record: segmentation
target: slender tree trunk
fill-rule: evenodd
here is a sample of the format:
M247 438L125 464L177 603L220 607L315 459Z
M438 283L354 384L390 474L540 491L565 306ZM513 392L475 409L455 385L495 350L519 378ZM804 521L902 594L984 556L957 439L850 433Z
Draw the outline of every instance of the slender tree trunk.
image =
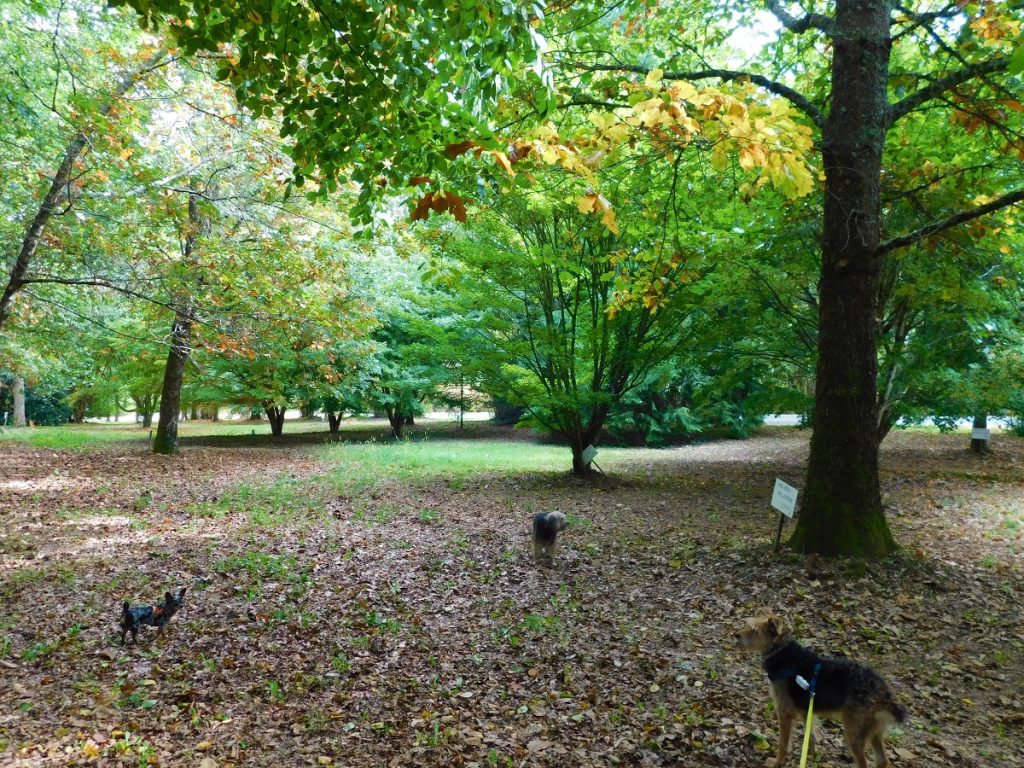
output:
M13 408L12 421L12 426L17 427L26 427L28 424L26 414L26 406L25 383L24 378L20 376L15 376L13 380L12 389Z
M309 420L315 418L316 409L315 405L307 403L302 403L300 406L300 418Z
M84 133L79 132L69 144L61 163L51 180L50 185L24 236L18 256L12 266L5 289L0 296L0 329L10 316L15 298L23 286L43 232L54 212L62 195L68 191L72 170L88 139ZM104 117L109 114L117 99L121 97L147 72L153 69L166 55L166 51L160 51L152 57L140 68L122 78L111 95L111 100L98 111Z
M823 151L826 178L822 269L819 292L818 362L812 435L808 471L798 521L790 545L799 551L880 557L896 547L882 508L879 482L877 404L877 303L882 260L878 253L881 209L880 186L881 163L887 124L887 86L889 51L889 0L838 0L834 24L831 108L824 134Z
M185 367L190 354L189 340L192 322L188 311L176 315L172 329L171 346L166 364L162 390L159 422L153 444L153 452L160 454L172 454L178 451L178 421L181 391Z
M168 356L161 394L159 422L152 449L155 454L172 454L178 451L178 420L182 387L185 367L190 354L189 342L192 323L192 307L187 302L183 309L176 314L171 335L171 345ZM190 193L188 203L189 230L185 238L184 249L186 261L193 252L203 224L199 213L196 193Z
M153 414L152 410L147 409L142 416L142 428L149 428L152 426L153 418Z
M340 430L340 425L342 417L342 413L340 412L327 411L329 428L331 434L338 434Z
M973 436L970 445L971 451L981 454L987 453L989 449L987 440L974 439ZM975 429L987 429L987 414L982 414L974 416L972 427Z

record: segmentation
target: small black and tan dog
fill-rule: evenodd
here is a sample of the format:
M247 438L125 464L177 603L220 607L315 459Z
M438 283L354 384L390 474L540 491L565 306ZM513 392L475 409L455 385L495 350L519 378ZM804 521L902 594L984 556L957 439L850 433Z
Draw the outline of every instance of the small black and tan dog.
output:
M557 534L568 526L565 515L561 512L554 512L541 512L536 514L533 519L533 544L534 562L540 562L542 556L546 554L553 567L557 553Z
M163 604L131 607L127 600L123 604L120 621L121 633L121 645L125 644L127 632L132 633L133 643L137 643L137 635L140 625L153 626L157 628L159 634L162 629L182 606L186 590L183 586L176 595L166 591Z
M796 642L779 617L769 610L761 608L755 617L747 620L737 639L744 648L760 652L771 687L771 693L779 719L780 739L776 757L766 762L770 768L782 766L786 758L793 724L798 715L806 717L810 696L801 683L815 687L814 714L843 723L846 743L853 755L857 768L868 768L864 752L869 744L873 750L876 768L887 768L891 765L884 751L883 739L892 725L904 721L907 712L896 701L887 683L869 667L846 658L821 656Z

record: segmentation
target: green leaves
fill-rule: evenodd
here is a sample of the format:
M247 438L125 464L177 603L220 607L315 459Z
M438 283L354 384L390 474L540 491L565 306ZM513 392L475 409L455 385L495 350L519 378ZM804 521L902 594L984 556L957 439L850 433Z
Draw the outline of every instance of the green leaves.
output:
M312 180L315 191L323 191L329 180L347 178L362 184L361 216L367 217L367 201L380 193L379 179L390 189L401 188L409 176L429 172L438 165L437 148L490 132L485 115L508 83L530 61L536 79L543 70L537 59L545 38L535 26L543 18L539 6L489 1L453 4L442 0L422 0L416 3L354 2L343 0L309 5L302 3L221 4L214 10L206 0L114 0L135 8L148 24L178 19L168 30L186 52L223 51L227 56L218 73L235 87L239 100L256 115L278 108L286 118L281 134L291 138L297 184Z

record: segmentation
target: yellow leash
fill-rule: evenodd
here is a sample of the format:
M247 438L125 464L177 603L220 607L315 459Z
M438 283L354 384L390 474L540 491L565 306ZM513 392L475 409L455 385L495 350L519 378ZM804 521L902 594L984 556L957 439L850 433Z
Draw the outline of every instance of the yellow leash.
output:
M809 684L803 677L797 675L795 678L796 683L803 689L809 692L809 700L802 749L800 764L800 768L806 768L812 734L813 722L813 713L816 683L821 664L817 664L812 679Z

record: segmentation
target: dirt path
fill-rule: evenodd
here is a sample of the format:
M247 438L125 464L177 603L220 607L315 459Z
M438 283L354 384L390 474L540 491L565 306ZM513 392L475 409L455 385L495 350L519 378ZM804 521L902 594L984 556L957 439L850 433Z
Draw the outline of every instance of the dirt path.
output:
M739 654L731 637L739 620L763 604L783 612L803 642L869 662L888 678L912 716L889 746L895 766L1024 766L1024 620L1024 441L1001 437L985 459L967 453L963 437L897 433L883 449L885 499L903 553L882 563L820 561L769 552L774 525L765 503L776 475L800 485L807 433L773 429L767 436L636 454L609 467L609 479L584 484L555 473L376 486L362 493L339 491L322 454L311 448L188 447L179 458L163 459L113 446L92 452L59 452L0 443L0 765L335 765L596 766L619 765L750 766L764 763L777 734L758 660ZM153 600L173 585L188 585L187 605L158 642L148 632L136 648L116 645L121 596ZM528 519L534 511L561 508L572 520L557 568L537 568L528 560ZM828 724L819 728L818 767L850 765L839 730Z

